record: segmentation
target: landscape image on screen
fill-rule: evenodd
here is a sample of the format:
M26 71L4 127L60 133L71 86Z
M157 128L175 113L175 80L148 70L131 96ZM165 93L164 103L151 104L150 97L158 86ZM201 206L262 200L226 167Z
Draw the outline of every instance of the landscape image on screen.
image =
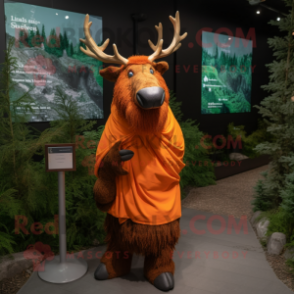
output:
M100 119L104 117L103 108L103 80L99 73L102 68L102 62L87 56L80 50L80 46L86 47L79 39L84 37L83 27L85 15L67 11L14 2L5 0L6 45L12 37L14 41L11 55L17 59L17 69L12 72L12 80L15 84L10 94L12 101L16 100L27 92L33 100L29 105L32 110L27 110L28 107L18 107L15 111L24 116L26 122L40 122L56 120L60 119L59 110L60 97L67 97L71 101L77 102L80 113L84 119ZM102 17L90 15L90 21L92 21L91 32L93 38L99 46L102 42Z
M201 114L239 113L251 112L252 64L252 41L235 37L207 32L203 32L202 39L203 46L202 53L201 108Z

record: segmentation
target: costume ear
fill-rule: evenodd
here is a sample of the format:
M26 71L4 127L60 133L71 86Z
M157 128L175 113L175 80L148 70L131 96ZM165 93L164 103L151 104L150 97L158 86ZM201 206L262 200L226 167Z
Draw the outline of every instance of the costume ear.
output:
M169 66L167 62L163 61L156 63L154 66L157 71L161 73L161 75L163 75L165 71L166 72L169 68Z
M119 75L121 70L120 67L110 66L107 67L99 71L100 75L105 79L112 82L115 82Z

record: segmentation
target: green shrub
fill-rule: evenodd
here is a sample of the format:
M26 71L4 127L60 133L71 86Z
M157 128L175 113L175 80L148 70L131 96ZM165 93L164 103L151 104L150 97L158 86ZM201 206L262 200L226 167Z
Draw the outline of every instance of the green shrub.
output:
M97 209L93 197L93 187L96 179L94 175L89 175L88 161L95 158L96 147L101 135L101 126L96 133L93 129L95 122L84 120L79 114L78 104L59 88L56 94L56 110L61 118L57 121L51 122L51 127L42 132L33 129L24 123L25 119L15 112L16 107L26 105L32 101L29 94L31 89L21 97L11 102L10 92L16 84L11 79L11 72L16 69L16 59L10 56L13 43L12 37L6 51L4 63L2 67L0 82L0 172L0 255L26 250L28 245L34 244L39 241L50 246L54 252L58 252L58 235L44 233L38 234L32 234L30 228L35 221L44 225L49 222L54 222L54 215L58 215L58 184L57 173L46 173L44 159L40 161L35 161L34 157L44 158L44 143L75 143L76 135L84 135L86 142L90 139L97 142L93 149L85 148L77 148L76 153L77 171L66 173L66 211L67 233L67 250L74 250L86 246L92 246L93 240L98 239L101 243L104 238L103 224L105 215ZM18 234L15 230L15 219L16 215L21 216L29 234L25 234L21 229Z
M267 236L269 236L275 232L280 232L285 234L287 239L286 247L294 247L294 173L288 175L285 181L285 189L281 191L281 195L282 201L277 210L274 205L267 196L269 194L264 194L265 188L263 187L264 183L262 181L258 181L258 185L254 188L258 191L258 197L256 198L254 203L255 207L255 211L259 210L264 211L260 216L260 218L264 217L268 218L270 222L267 232Z
M265 211L274 208L278 208L281 202L281 198L280 195L281 191L278 182L272 178L277 176L277 175L270 172L272 168L272 163L270 163L269 166L269 170L267 170L261 173L264 177L264 179L260 180L258 180L256 185L254 188L255 192L253 201L251 202L253 206L253 211L259 211L257 210Z
M255 158L261 155L255 148L257 145L266 141L271 142L273 141L273 136L268 132L267 131L267 126L265 122L261 120L258 121L258 126L257 130L256 130L249 135L247 137L247 133L245 130L245 126L241 125L235 126L233 122L228 125L228 135L231 135L234 140L236 140L238 135L242 142L242 148L241 153L251 158Z
M286 262L286 264L289 268L289 272L293 274L294 274L294 260L290 259L289 258Z
M102 243L105 235L103 227L105 214L98 210L93 199L93 188L96 178L94 175L89 175L89 168L87 162L93 160L91 156L95 155L97 144L100 138L103 126L98 128L98 132L93 130L94 122L83 120L79 113L77 103L59 89L56 95L58 111L61 119L51 123L51 128L45 131L45 134L50 134L42 144L42 148L38 151L40 155L44 155L44 143L54 142L55 143L75 143L76 135L83 134L86 142L90 140L95 141L96 145L91 149L85 147L76 149L76 166L77 168L75 172L66 172L66 215L67 237L67 248L69 251L76 250L86 246L92 246L93 241L96 239ZM34 222L40 222L44 227L47 222L54 222L54 215L58 215L58 184L57 173L46 173L44 159L38 162L34 162L32 157L26 160L26 164L17 169L17 178L19 181L12 181L12 178L7 176L10 172L5 173L3 167L0 172L4 177L4 181L10 187L15 187L14 193L19 205L18 214L16 211L8 217L8 211L0 210L0 220L7 233L4 232L0 234L1 248L3 248L1 254L22 251L26 249L28 245L34 244L39 241L45 244L49 244L53 252L58 252L59 244L59 240L57 236L53 234L48 234L44 232L39 235L32 234L29 229ZM19 234L14 234L14 215L20 215L24 216L28 223L25 227L29 230L29 235L24 234L21 230ZM35 145L35 140L26 141L26 148L28 149ZM43 132L37 140L45 136ZM21 157L16 157L17 160L21 160Z
M268 177L264 181L264 195L267 195L277 209L283 200L281 196L286 187L286 182L287 176L294 172L294 131L294 104L292 100L294 89L294 84L291 77L294 68L293 53L294 40L293 35L294 11L294 4L292 0L285 0L284 3L288 10L287 17L283 17L280 21L272 20L268 23L279 29L279 35L268 39L268 45L274 52L273 56L275 57L272 63L266 65L269 72L269 83L261 88L267 92L267 96L260 103L260 105L255 105L267 126L267 132L272 136L273 140L265 140L256 146L254 150L260 154L265 154L270 156L271 161L269 167Z
M286 229L287 227L287 234L288 238L290 238L294 237L294 173L292 173L286 176L286 184L285 189L281 191L281 195L282 201L280 207L283 211L284 215L284 219L287 224Z
M285 215L283 210L281 209L272 209L263 214L263 216L269 219L269 224L268 229L266 235L269 236L275 232L278 232L283 233L287 235L288 228L287 220L285 219ZM290 240L289 238L288 241Z
M180 183L182 192L182 197L186 196L183 191L185 187L190 186L195 186L200 187L215 184L215 179L214 168L209 158L207 149L203 148L200 142L201 139L204 135L204 133L200 131L197 124L195 120L187 119L186 121L182 121L182 117L183 115L180 108L182 102L176 101L175 95L171 90L170 97L170 106L175 116L181 127L183 134L185 142L185 149L184 160L183 160L186 165L180 173L181 179Z
M290 220L290 219L286 212L281 208L281 207L277 209L273 209L263 212L259 217L257 220L263 219L261 218L265 217L269 220L269 224L266 236L270 237L273 233L278 232L283 233L285 234L287 238L287 242L286 247L291 246L291 242L292 242L294 238L293 229L293 222L288 220Z
M15 195L17 191L15 189L11 189L5 190L5 185L0 192L0 215L4 215L4 214L12 218L20 211L20 201L15 198ZM0 229L6 231L0 231L0 256L4 255L7 253L13 253L13 245L16 245L15 241L13 240L13 236L10 235L8 229L4 223L0 222Z
M263 172L264 180L258 180L256 185L254 188L255 192L253 201L251 202L253 206L253 211L263 211L261 217L266 216L270 222L267 233L268 236L275 232L279 232L284 233L287 237L287 242L290 243L293 237L294 220L293 209L293 193L294 189L293 182L293 175L290 177L288 177L286 188L285 190L280 192L280 195L275 192L276 190L274 185L273 187L273 182L268 179L268 178L273 176L267 171ZM276 204L279 198L281 194L283 200L280 205ZM294 247L294 241L293 244Z
M254 188L254 193L253 200L251 203L253 206L253 211L266 211L272 209L274 206L274 198L269 197L268 193L264 186L264 182L262 180L258 180L256 185ZM265 172L263 174L265 178L267 175L267 173Z

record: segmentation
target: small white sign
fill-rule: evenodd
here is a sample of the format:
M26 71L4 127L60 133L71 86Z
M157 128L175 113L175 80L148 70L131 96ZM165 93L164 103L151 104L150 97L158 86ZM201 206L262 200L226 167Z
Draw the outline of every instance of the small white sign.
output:
M72 169L73 167L73 147L71 146L65 146L63 147L48 147L48 168L49 170L64 169Z

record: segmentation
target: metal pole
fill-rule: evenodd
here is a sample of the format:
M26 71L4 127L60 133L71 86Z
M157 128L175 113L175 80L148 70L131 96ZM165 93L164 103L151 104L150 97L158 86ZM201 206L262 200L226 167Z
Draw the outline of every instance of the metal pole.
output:
M66 248L67 250L66 243L66 220L65 215L66 217L65 208L65 172L63 171L59 171L58 174L58 182L59 202L59 243L60 259L60 263L65 263L66 259Z
M38 271L38 275L42 280L53 283L66 283L77 280L84 275L87 271L88 266L86 261L83 258L79 259L77 257L66 259L66 230L65 197L65 171L59 171L58 174L59 210L59 253L60 257L56 256L51 260L46 260L45 267L43 271Z

